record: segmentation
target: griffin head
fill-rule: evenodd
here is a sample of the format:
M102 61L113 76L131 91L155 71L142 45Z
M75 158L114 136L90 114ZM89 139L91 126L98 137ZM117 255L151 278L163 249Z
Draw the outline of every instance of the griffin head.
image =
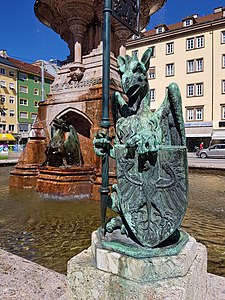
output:
M144 98L147 93L149 89L148 81L147 76L147 72L149 68L150 57L152 56L153 48L148 48L144 53L140 62L135 54L131 58L128 54L124 57L120 56L117 59L119 68L119 72L121 77L122 85L124 92L127 96L129 100L128 106L132 106L136 101L140 101Z

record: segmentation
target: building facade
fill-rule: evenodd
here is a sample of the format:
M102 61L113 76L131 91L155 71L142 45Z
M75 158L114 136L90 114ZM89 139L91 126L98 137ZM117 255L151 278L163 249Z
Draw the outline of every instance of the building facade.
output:
M18 118L17 109L17 68L11 62L4 58L0 56L0 100L2 104L6 109L5 113L1 113L0 118L0 133L4 133L7 132L15 134L17 133L17 116Z
M144 51L149 47L154 47L154 53L150 63L149 76L149 82L151 90L151 106L152 110L156 110L160 105L164 98L168 85L172 82L176 82L179 86L181 91L183 102L183 114L185 125L188 149L191 151L203 141L206 147L211 143L225 143L225 9L221 7L214 9L214 13L200 18L197 14L184 18L181 22L171 25L161 24L155 27L155 29L145 32L142 37L131 41L127 43L127 55L137 54L140 59Z
M37 115L39 103L42 99L42 89L41 68L38 66L26 63L22 61L17 60L13 58L9 58L9 61L13 63L18 69L18 78L17 82L18 88L17 100L18 120L18 128L21 139L25 141L28 137L28 134L35 119ZM46 72L44 72L44 97L50 92L50 86L54 79L54 77Z
M3 102L6 109L6 116L0 116L0 131L13 133L22 143L26 141L32 125L37 115L39 103L43 99L44 99L50 91L50 86L55 77L44 71L44 87L42 90L42 71L40 66L33 64L29 64L25 62L9 57L6 52L2 50L0 53L0 88L1 102ZM44 95L41 95L43 91Z

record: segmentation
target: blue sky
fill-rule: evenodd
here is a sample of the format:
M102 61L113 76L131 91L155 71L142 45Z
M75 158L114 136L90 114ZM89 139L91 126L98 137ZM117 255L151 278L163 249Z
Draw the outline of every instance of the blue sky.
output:
M52 58L57 58L61 60L65 60L69 52L66 43L55 33L50 29L42 24L35 16L33 8L35 0L24 0L20 1L16 0L8 0L6 1L0 0L1 22L1 26L0 49L5 49L10 56L29 62L39 59L43 59L48 60ZM225 6L225 0L167 0L166 4L159 12L152 16L148 29L162 23L169 24L178 22L185 17L196 13L200 16L206 15L212 13L215 7Z

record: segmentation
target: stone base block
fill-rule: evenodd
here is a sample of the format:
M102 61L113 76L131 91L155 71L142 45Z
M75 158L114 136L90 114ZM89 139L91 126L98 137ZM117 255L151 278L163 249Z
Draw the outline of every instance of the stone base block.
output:
M63 197L65 196L80 197L78 198L85 197L92 197L92 189L93 183L95 176L94 168L90 167L76 167L74 166L66 168L60 168L46 166L39 169L39 174L37 180L36 191L41 193L45 193Z
M207 254L205 246L196 242L192 237L190 240L179 254L175 256L156 257L145 259L138 259L130 257L110 251L96 248L92 245L94 252L94 256L90 248L84 251L71 259L68 264L68 282L70 299L89 300L137 300L206 300L207 270Z

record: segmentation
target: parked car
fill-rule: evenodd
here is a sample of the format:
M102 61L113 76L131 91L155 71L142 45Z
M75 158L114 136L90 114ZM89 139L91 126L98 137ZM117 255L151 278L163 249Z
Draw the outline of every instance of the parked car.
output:
M213 157L216 158L220 158L225 157L225 144L214 144L208 148L197 151L196 155L200 157L201 158L209 158Z

